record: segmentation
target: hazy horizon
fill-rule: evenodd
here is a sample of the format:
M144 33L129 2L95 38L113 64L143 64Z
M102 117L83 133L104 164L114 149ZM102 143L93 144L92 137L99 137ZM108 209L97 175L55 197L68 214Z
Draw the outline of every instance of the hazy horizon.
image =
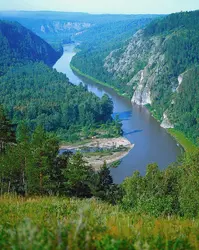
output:
M0 11L44 11L73 12L77 12L95 14L166 14L183 11L188 11L195 10L199 9L199 0L190 0L189 2L184 0L152 0L140 0L139 2L132 0L117 0L117 2L114 0L105 1L107 0L96 1L94 0L55 0L42 0L11 0L6 2L4 1L0 6Z

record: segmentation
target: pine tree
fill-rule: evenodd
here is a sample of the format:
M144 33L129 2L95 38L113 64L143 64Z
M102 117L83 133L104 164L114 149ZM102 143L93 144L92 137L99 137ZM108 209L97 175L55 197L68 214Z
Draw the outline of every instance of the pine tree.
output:
M6 146L12 143L15 143L16 141L14 127L11 123L9 119L6 116L4 110L2 106L0 106L0 153L5 152L5 150Z
M77 153L73 155L69 161L67 169L65 171L65 181L66 191L69 195L73 196L82 197L91 197L91 191L89 186L93 172L92 168L88 165L86 161L85 162L81 153L77 152Z

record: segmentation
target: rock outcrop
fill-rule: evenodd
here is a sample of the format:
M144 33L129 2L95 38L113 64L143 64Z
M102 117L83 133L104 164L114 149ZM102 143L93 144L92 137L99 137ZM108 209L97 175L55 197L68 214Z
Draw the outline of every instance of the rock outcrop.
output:
M163 38L159 36L151 36L147 38L144 34L144 30L139 30L133 37L129 43L126 48L119 50L112 51L109 55L105 60L104 67L108 72L112 74L115 79L118 79L122 82L127 85L132 92L132 97L131 102L140 105L152 104L154 100L160 99L159 92L164 91L165 85L161 91L155 89L159 89L159 82L163 83L162 82L164 76L167 76L167 64L166 57L164 52L164 48L165 42L170 38ZM170 92L170 96L172 96L172 93L176 92L182 81L183 77L181 74L178 78L168 78L168 82L166 82L166 86ZM161 125L162 127L169 128L173 127L168 118L165 112L162 118L163 121Z
M174 125L170 122L166 113L165 111L163 115L163 120L160 126L167 129L170 128L174 128Z
M126 84L133 87L132 96L132 102L141 105L151 104L153 99L153 94L151 90L155 82L157 82L160 75L164 69L163 65L165 64L165 57L162 51L162 39L157 37L153 37L147 40L143 34L144 30L139 30L133 37L123 53L117 58L114 54L118 54L118 50L113 52L107 57L105 61L104 66L109 73L113 74L114 77L119 79ZM125 83L125 79L130 79L129 81Z
M93 25L91 23L81 22L72 22L56 21L52 21L47 24L43 23L40 28L40 31L43 33L51 33L68 32L72 31L74 32L78 32L89 28Z

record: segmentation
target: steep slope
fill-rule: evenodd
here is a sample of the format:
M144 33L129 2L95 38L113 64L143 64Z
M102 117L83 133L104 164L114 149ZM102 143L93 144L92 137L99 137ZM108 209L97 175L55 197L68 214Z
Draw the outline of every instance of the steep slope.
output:
M124 91L130 96L132 96L132 102L141 105L151 105L153 110L158 118L162 121L162 126L166 128L176 127L184 132L196 142L199 135L199 123L198 118L199 108L198 104L199 96L199 83L197 78L198 74L199 55L198 51L199 45L199 10L192 12L183 12L170 15L160 20L152 22L143 30L138 31L133 37L128 45L119 50L113 51L107 57L104 63L104 68L112 75L112 79L121 82L125 86Z
M0 52L1 56L0 61L0 75L4 74L10 66L18 64L24 64L31 61L31 62L42 61L48 65L52 66L60 56L60 53L56 52L51 46L35 34L18 23L9 22L5 21L0 21Z

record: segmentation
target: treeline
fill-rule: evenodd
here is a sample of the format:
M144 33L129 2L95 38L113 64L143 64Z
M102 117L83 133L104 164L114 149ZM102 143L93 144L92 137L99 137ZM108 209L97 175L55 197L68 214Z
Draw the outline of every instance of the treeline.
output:
M182 29L191 29L194 27L199 27L199 21L198 23L199 15L199 10L197 10L195 11L183 12L175 13L168 15L160 20L155 20L148 25L145 30L145 34L148 35L162 35L162 34L166 35L170 33L171 32L176 31L176 32Z
M158 168L157 164L150 164L147 168L145 176L141 176L137 170L132 177L126 179L122 185L124 191L124 195L122 199L122 204L125 208L144 213L148 213L155 216L164 215L178 215L192 218L198 216L199 212L199 205L198 198L199 192L198 188L199 184L199 177L198 173L199 167L199 150L189 155L184 155L180 161L162 171Z
M170 166L164 170L160 170L156 164L152 164L148 165L145 176L141 176L138 171L134 172L133 176L128 178L120 185L113 184L113 181L105 162L99 172L93 171L92 167L85 161L80 153L73 154L69 152L59 155L58 151L59 145L57 138L45 132L41 127L37 127L32 134L23 122L17 129L16 137L14 132L15 130L1 108L0 117L0 128L4 128L4 133L0 133L0 143L1 147L0 158L0 184L1 194L8 193L16 193L23 196L38 195L61 195L85 198L96 197L109 202L120 205L124 209L149 214L154 216L165 215L178 215L192 218L198 215L199 209L199 203L198 199L199 193L199 177L198 173L199 165L199 151L184 155L178 162Z

